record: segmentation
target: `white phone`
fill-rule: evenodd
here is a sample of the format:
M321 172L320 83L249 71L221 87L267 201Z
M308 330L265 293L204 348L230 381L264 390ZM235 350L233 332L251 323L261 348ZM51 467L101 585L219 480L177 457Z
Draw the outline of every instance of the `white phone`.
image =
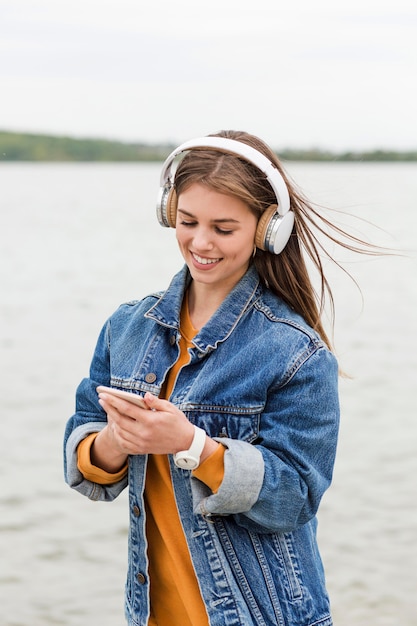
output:
M97 393L106 393L120 398L128 401L135 404L144 409L149 409L149 408L144 401L142 396L136 394L131 392L121 390L114 388L103 386L98 386L96 389Z

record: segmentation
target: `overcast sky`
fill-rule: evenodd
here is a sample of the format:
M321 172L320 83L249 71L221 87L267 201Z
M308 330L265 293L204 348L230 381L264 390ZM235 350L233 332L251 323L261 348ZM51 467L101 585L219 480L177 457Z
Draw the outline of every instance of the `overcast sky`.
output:
M345 149L387 148L417 149L417 0L225 0L115 0L0 0L0 129L114 138L130 141L179 142L225 128L243 129L257 134L277 149L287 147Z

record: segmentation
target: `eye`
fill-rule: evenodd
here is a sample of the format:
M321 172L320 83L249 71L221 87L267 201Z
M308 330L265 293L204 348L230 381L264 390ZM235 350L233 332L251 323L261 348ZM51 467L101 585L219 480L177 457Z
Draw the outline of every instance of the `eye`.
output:
M218 234L226 236L229 235L233 234L233 230L222 229L218 227L215 227L215 230Z
M193 221L181 220L180 225L187 227L191 227L196 225L197 222Z

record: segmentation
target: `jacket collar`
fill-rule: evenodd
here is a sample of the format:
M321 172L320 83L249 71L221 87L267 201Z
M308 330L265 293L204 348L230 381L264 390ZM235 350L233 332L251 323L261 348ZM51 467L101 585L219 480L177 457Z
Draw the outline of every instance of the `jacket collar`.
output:
M197 349L203 353L208 352L216 348L218 344L226 339L231 333L244 313L259 297L262 290L256 269L252 264L245 274L225 299L209 321L198 333L194 338L193 342ZM186 264L179 273L174 276L168 288L159 298L155 305L145 313L145 317L152 319L160 324L179 331L180 311L184 294L191 281L191 277Z

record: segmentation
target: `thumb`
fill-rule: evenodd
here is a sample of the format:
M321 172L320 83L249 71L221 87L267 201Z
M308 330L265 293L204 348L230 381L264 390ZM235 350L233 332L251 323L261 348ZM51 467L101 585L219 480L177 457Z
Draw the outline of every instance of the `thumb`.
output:
M171 405L168 401L161 399L149 392L145 392L144 399L146 403L150 409L162 411L167 409L168 405Z

